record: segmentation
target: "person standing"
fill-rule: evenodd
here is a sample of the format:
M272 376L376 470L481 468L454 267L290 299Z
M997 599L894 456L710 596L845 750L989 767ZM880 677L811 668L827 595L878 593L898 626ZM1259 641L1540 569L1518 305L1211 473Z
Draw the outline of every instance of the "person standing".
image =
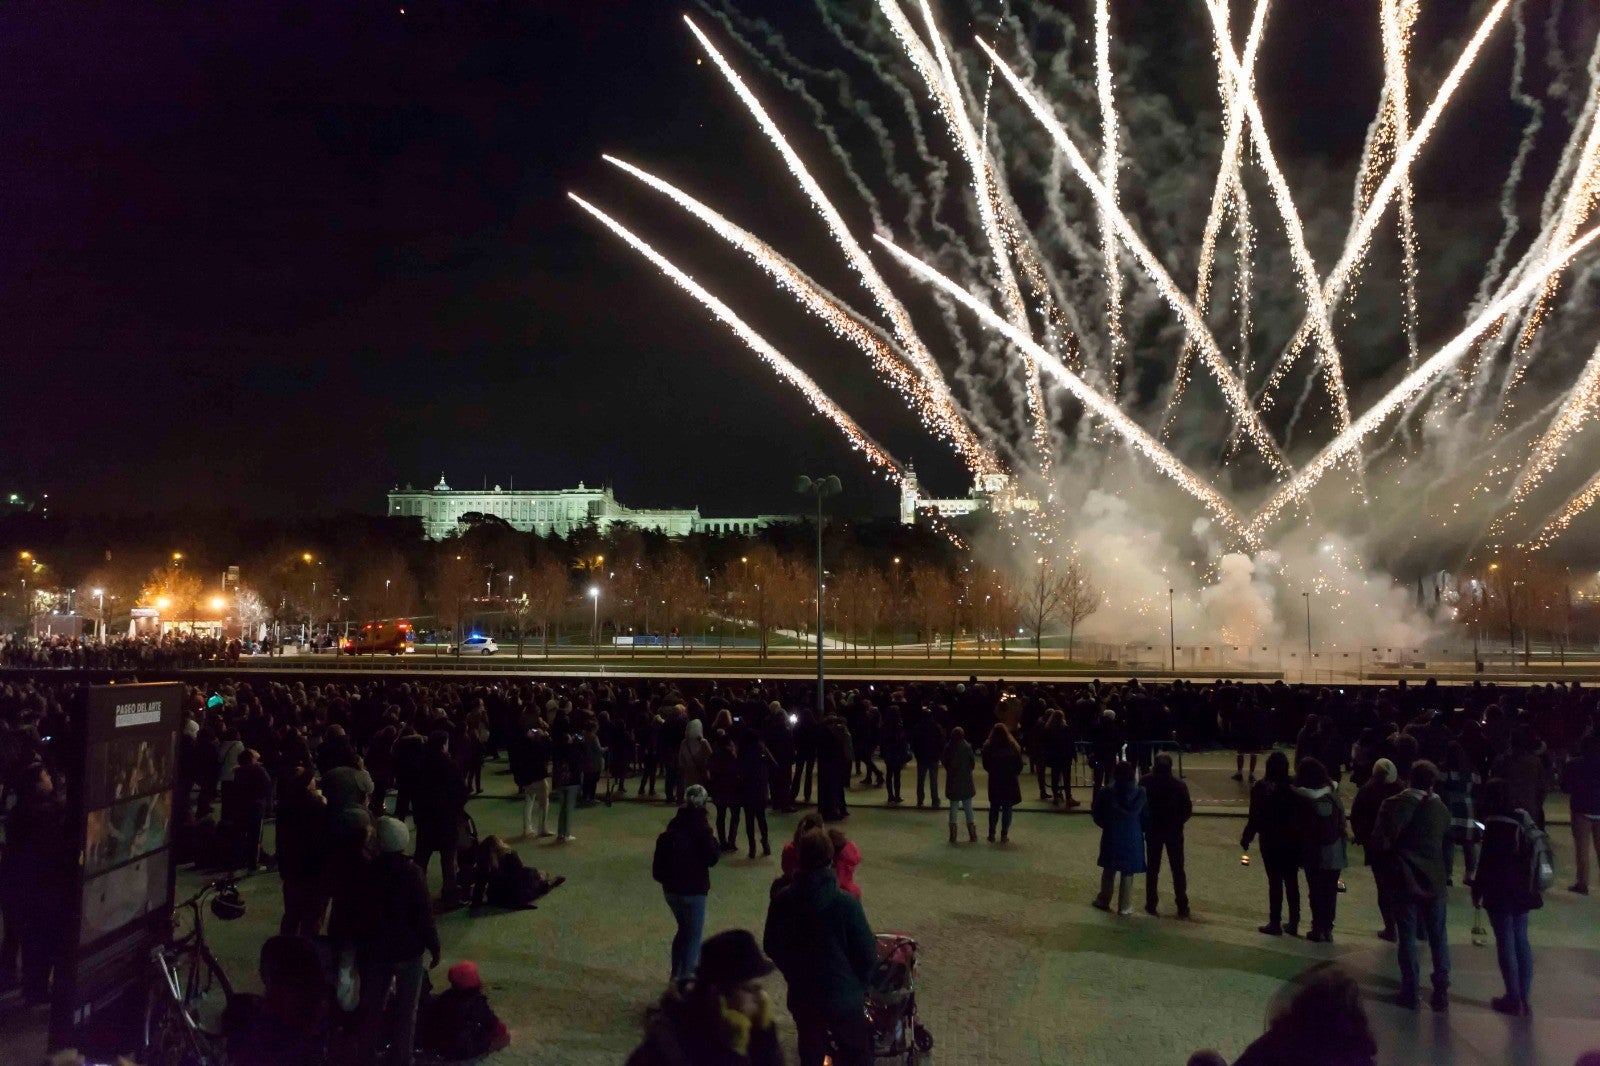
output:
M923 706L910 730L910 741L917 768L917 807L924 806L924 785L928 786L932 806L936 809L941 806L939 791L939 770L946 742L944 732L928 708Z
M1591 731L1581 740L1577 756L1568 763L1562 775L1562 784L1569 797L1571 829L1574 839L1575 881L1568 890L1585 896L1589 891L1589 873L1591 856L1600 864L1600 732Z
M1526 850L1526 834L1533 824L1530 816L1510 806L1509 788L1503 779L1491 779L1483 788L1480 805L1485 830L1477 871L1472 888L1473 903L1486 909L1496 941L1497 959L1507 993L1491 1000L1492 1010L1514 1016L1531 1016L1531 990L1533 959L1528 936L1528 917L1531 910L1542 908L1542 898L1535 883L1530 882Z
M957 725L952 731L941 760L946 776L946 796L949 806L949 843L957 843L957 807L964 808L969 841L976 842L977 836L973 807L975 792L974 772L975 756L966 736L964 728Z
M1382 803L1403 791L1404 786L1398 779L1398 772L1393 762L1386 758L1379 758L1372 764L1367 781L1359 789L1351 806L1349 818L1353 841L1363 848L1365 865L1372 870L1383 927L1378 935L1379 939L1392 942L1396 939L1396 914L1392 889L1385 876L1386 872L1372 841L1372 835Z
M230 786L224 794L224 820L230 823L238 835L236 839L238 864L252 872L261 861L261 843L263 826L270 804L273 788L271 777L260 763L260 754L250 748L239 752Z
M681 704L676 704L664 711L663 720L657 731L657 756L664 778L664 801L673 804L681 803L684 785L682 778L680 755L683 743L686 738L688 721L685 709Z
M1059 709L1052 709L1045 722L1043 744L1046 765L1049 772L1051 797L1054 805L1069 810L1079 806L1079 802L1073 798L1071 788L1071 770L1076 754L1076 745L1072 730L1064 713Z
M737 748L727 728L719 728L714 735L711 758L707 771L707 787L712 800L717 807L716 832L722 851L736 851L742 803L741 765Z
M535 719L535 723L512 740L508 753L509 768L523 802L523 838L550 836L547 826L550 796L549 772L552 746L550 736L542 727L542 722ZM533 815L536 810L538 814L537 832L534 825Z
M326 800L318 790L311 769L301 767L292 772L277 811L275 845L284 903L279 935L315 937L320 934L329 900L321 885L329 850L330 816Z
M1454 855L1458 845L1462 853L1464 882L1470 886L1474 880L1478 855L1478 833L1474 807L1474 792L1481 786L1481 779L1473 767L1463 745L1453 738L1447 744L1443 761L1440 765L1437 792L1451 813L1451 823L1445 838L1443 862L1447 887L1453 886Z
M876 943L860 902L840 888L833 869L833 845L825 829L807 831L798 844L800 872L771 896L762 945L784 976L788 986L788 1005L797 1029L800 1066L822 1066L832 1041L834 1066L869 1066L872 1058L871 1031L865 1012L866 984L877 962Z
M363 1062L376 1061L385 1018L392 1016L389 1063L409 1066L413 1060L417 1013L424 972L439 965L441 950L422 868L405 857L410 832L402 821L383 816L377 820L378 857L368 867L365 900L357 944L357 959L361 976L356 1028ZM385 1005L391 982L395 985L394 1004L387 1011ZM451 780L464 789L464 777L451 773Z
M1447 1011L1450 968L1446 923L1447 907L1443 856L1444 840L1450 824L1450 811L1433 790L1438 777L1435 765L1420 759L1411 768L1409 787L1381 805L1372 840L1389 866L1385 876L1391 878L1397 910L1398 952L1402 986L1395 1003L1410 1009L1417 1008L1419 992L1417 945L1419 925L1426 933L1433 962L1431 1007L1436 1011Z
M68 945L74 943L74 931L67 928L71 908L66 905L79 861L66 800L43 763L35 762L24 768L17 785L17 802L6 817L7 842L4 866L9 915L25 915L16 932L20 952L22 992L28 1004L46 1003L51 995L51 979Z
M1300 864L1299 801L1293 792L1287 753L1275 750L1267 757L1263 778L1252 785L1248 820L1240 842L1242 851L1248 852L1252 840L1259 837L1261 856L1269 884L1269 922L1257 930L1268 936L1298 935L1300 910L1299 871ZM1287 903L1288 921L1286 926L1281 921L1285 899Z
M704 723L696 718L687 721L684 738L679 745L676 755L676 762L678 769L677 787L684 790L693 785L707 786L709 769L713 751L704 734Z
M770 798L775 809L781 813L794 811L792 780L795 755L795 741L792 727L781 703L773 699L767 706L761 725L762 738L774 761L770 771Z
M1515 808L1527 811L1542 830L1545 825L1544 802L1547 784L1544 761L1540 752L1542 745L1532 727L1524 722L1512 727L1509 739L1510 750L1496 759L1489 774L1506 780L1511 792L1511 802Z
M818 736L821 728L814 710L808 708L800 712L794 729L795 763L792 783L791 806L811 803L813 780L815 774L817 761Z
M1294 793L1300 802L1299 819L1300 865L1305 870L1311 915L1311 928L1306 937L1309 942L1331 943L1336 914L1339 877L1347 864L1345 811L1325 768L1319 759L1308 755L1299 765Z
M755 859L757 831L759 827L761 850L764 857L771 855L766 813L777 764L764 742L760 731L755 725L747 725L738 748L739 805L743 815L749 858ZM736 844L737 826L733 832Z
M816 753L818 798L817 807L825 821L838 821L848 816L846 790L854 759L853 738L843 718L830 708L817 733Z
M431 857L438 853L441 869L440 906L447 909L459 906L457 871L460 824L467 796L466 781L449 755L448 734L441 729L429 735L423 762L413 790L414 817L417 829L416 862L425 876Z
M718 861L722 850L712 830L706 806L707 792L703 786L695 785L685 790L685 804L676 812L665 830L657 837L651 875L662 887L665 899L676 923L676 932L671 945L671 981L680 985L694 973L700 962L701 946L710 882L709 871Z
M1174 775L1172 756L1163 752L1154 757L1151 773L1139 782L1147 794L1150 812L1149 828L1145 838L1146 854L1146 912L1153 916L1158 916L1159 880L1164 851L1170 866L1178 918L1190 917L1185 866L1184 827L1194 811L1187 784Z
M1115 710L1108 708L1103 710L1094 725L1091 739L1095 793L1097 797L1113 780L1113 771L1120 760L1125 741L1125 736L1122 728L1118 723Z
M1137 782L1133 765L1126 761L1118 761L1112 771L1111 782L1096 795L1092 808L1093 821L1102 831L1097 863L1102 869L1101 890L1092 903L1097 909L1110 911L1113 882L1117 881L1117 913L1123 916L1131 915L1131 877L1146 871L1145 833L1150 823L1150 811L1147 793Z
M557 830L557 843L568 843L576 840L571 831L572 812L579 804L581 795L584 754L584 742L581 736L572 733L566 717L558 716L552 727L552 755L551 774L552 796L560 801Z
M885 765L885 781L887 802L892 805L902 804L902 776L904 768L911 756L909 741L903 718L901 705L897 702L890 704L884 714L879 746Z
M1000 843L1009 843L1009 834L1015 806L1021 802L1020 777L1023 771L1022 752L1004 724L996 722L992 728L983 748L982 762L987 775L987 796L989 804L988 827L988 842L995 843L997 822L1001 833Z

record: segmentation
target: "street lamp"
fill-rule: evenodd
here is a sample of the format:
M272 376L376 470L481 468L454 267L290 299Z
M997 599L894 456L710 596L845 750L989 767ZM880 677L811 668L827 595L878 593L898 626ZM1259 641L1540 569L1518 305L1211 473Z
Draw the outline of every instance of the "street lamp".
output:
M1301 592L1305 602L1306 616L1306 648L1307 652L1306 663L1306 669L1310 670L1312 655L1312 641L1311 612L1309 596L1309 592Z
M1174 588L1169 587L1169 671L1175 673L1175 627Z
M96 588L91 590L97 601L97 636L102 644L105 640L104 605L104 588Z
M796 492L815 496L817 505L817 595L817 712L819 721L824 711L824 689L825 677L823 619L823 567L822 562L823 500L842 491L840 479L836 476L830 475L814 479L803 474L797 481Z
M598 652L598 601L600 594L599 586L595 585L588 590L588 594L593 603L592 642L591 640L592 655L597 656Z

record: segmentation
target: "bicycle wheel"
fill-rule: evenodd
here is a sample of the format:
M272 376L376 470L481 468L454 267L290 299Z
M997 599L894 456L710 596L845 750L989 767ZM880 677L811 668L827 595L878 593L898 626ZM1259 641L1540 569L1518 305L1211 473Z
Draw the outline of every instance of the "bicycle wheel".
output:
M222 1031L223 1014L233 994L230 982L210 952L203 949L197 952L191 948L170 959L179 984L177 998L162 975L153 979L147 998L144 1036L151 1063L163 1066L222 1066L226 1061Z

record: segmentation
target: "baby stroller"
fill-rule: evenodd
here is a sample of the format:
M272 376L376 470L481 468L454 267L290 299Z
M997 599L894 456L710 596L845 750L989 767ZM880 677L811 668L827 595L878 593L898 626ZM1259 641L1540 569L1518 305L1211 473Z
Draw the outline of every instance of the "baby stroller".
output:
M919 1023L916 998L918 944L914 939L898 933L880 933L876 935L878 961L869 980L866 1007L867 1016L873 1032L873 1057L879 1059L903 1057L907 1066L914 1064L918 1055L932 1052L933 1035Z

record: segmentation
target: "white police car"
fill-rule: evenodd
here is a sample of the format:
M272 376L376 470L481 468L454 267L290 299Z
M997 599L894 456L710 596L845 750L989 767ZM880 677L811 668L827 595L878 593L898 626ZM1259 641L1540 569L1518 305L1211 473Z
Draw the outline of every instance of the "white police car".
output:
M460 654L465 655L491 655L498 652L498 644L491 638L475 634L462 641L460 647Z

